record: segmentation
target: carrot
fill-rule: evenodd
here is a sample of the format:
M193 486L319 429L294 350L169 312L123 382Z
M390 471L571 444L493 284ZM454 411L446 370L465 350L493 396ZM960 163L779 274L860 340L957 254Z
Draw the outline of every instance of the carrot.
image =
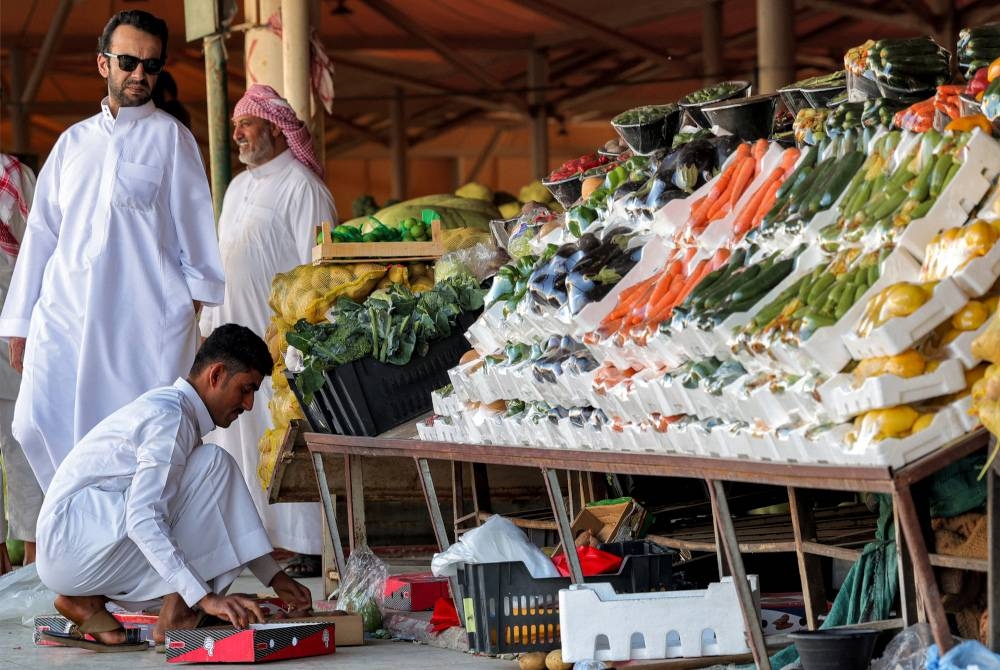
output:
M733 178L733 182L728 200L728 204L730 208L735 207L736 203L752 180L756 171L757 164L752 160L747 159L740 167L739 171Z
M745 228L749 228L749 222L759 206L771 181L767 181L752 195L750 199L741 210L733 222L733 237L737 238L741 236L741 231Z
M656 276L642 281L622 291L619 297L618 303L612 311L602 321L602 325L611 320L619 319L627 315L637 302L641 300L650 293L655 285Z
M766 153L769 147L769 142L765 139L761 138L756 141L753 146L752 155L756 163L759 163L760 161Z
M787 176L793 171L800 156L800 152L798 148L790 147L783 153L781 162L779 166L785 174Z
M741 213L734 225L734 239L740 239L748 232L759 224L763 217L774 204L777 192L784 179L779 177L766 182L757 192Z

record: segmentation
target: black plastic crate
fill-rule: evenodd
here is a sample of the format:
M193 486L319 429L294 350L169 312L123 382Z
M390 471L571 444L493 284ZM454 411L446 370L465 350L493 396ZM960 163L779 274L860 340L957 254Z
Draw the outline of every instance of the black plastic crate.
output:
M458 364L460 358L470 348L463 331L475 320L475 314L461 314L452 336L431 343L425 356L415 357L405 365L387 364L368 358L335 367L325 372L324 386L314 394L313 402L306 404L294 380L295 375L290 375L290 385L313 432L358 436L376 436L432 410L432 391L449 384L448 370Z
M522 562L497 563L467 564L459 567L458 576L465 612L465 621L470 649L482 653L495 654L551 650L560 645L558 594L560 589L568 588L571 583L569 577L533 578ZM624 557L619 572L585 577L585 582L610 582L617 593L635 593L670 590L674 551L646 541L633 541L599 545L600 549Z

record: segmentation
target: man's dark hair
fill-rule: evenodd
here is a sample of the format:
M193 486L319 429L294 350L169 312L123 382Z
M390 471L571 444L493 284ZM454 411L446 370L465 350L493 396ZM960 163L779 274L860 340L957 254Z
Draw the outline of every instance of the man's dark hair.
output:
M202 344L196 355L190 373L192 377L201 373L205 368L214 363L223 363L229 374L235 374L255 370L266 376L271 374L273 363L268 347L258 335L245 326L231 323L217 327Z
M113 33L118 26L123 25L131 26L156 37L161 40L161 51L160 58L165 60L167 56L168 28L166 22L150 13L142 10L123 10L112 16L104 28L98 42L98 53L102 54L110 50L110 44Z

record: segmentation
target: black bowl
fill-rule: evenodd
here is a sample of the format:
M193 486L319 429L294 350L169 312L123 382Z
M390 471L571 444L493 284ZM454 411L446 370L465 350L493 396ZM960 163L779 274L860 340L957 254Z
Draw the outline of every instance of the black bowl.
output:
M800 88L786 87L778 90L781 97L793 118L800 110L812 106Z
M778 93L772 93L714 103L704 106L701 110L708 119L711 125L715 125L747 141L770 137L773 129L776 108L779 97Z
M675 106L665 106L666 112L662 117L641 123L633 124L622 124L612 120L612 125L634 154L643 155L649 155L660 149L669 147L680 126L680 109Z
M564 208L568 208L574 204L580 197L582 193L582 182L580 173L558 181L549 181L543 180L542 183L550 192L553 196Z
M816 108L826 108L828 103L846 90L846 84L839 84L829 86L814 88L805 88L801 89L802 93L809 102L811 107Z
M848 72L847 83L848 89L853 99L857 100L862 99L872 99L882 97L882 95L875 80L863 75L855 75Z
M787 634L795 643L803 670L868 670L879 631L870 629L831 629L827 630L800 631Z
M723 84L729 84L738 85L738 88L727 94L723 95L711 100L700 102L687 102L687 100L698 91L683 97L678 104L688 115L691 120L699 127L705 129L710 129L712 124L702 112L704 106L717 103L726 100L749 96L751 85L749 81L739 80L721 82L712 86L717 86Z

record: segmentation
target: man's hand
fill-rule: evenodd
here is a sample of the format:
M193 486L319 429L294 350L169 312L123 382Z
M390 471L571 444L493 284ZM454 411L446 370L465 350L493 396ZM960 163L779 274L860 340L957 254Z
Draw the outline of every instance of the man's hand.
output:
M20 337L10 337L8 340L8 349L9 361L12 368L20 374L23 372L23 360L26 342L26 338Z
M310 590L287 575L284 571L279 571L272 580L269 586L273 588L278 596L291 608L290 612L299 612L311 610L312 606L312 599Z
M200 609L206 613L227 620L235 627L239 629L245 628L252 623L260 623L264 622L264 616L258 605L254 599L240 595L231 595L223 596L211 593L203 597L197 604Z

